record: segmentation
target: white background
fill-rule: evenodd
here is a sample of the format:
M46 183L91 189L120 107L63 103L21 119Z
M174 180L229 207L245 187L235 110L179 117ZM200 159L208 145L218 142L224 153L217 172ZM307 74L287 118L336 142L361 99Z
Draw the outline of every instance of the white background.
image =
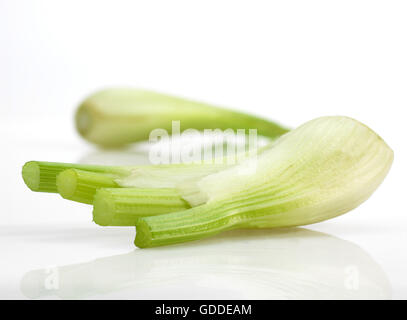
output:
M24 275L31 270L84 262L134 251L130 263L140 266L154 264L187 265L188 279L164 268L152 271L141 292L132 286L114 292L104 288L102 279L115 279L116 269L127 265L126 259L109 264L103 275L93 282L92 298L206 298L272 297L279 298L310 298L327 297L326 288L335 297L348 297L346 284L326 284L323 274L345 275L351 269L336 264L347 252L345 239L371 257L370 263L383 269L382 285L374 284L385 298L407 298L407 262L406 171L407 41L407 1L399 1L90 1L22 1L0 0L0 131L2 139L0 198L0 298L23 298L40 296L32 293L39 280L22 281ZM21 166L28 160L42 160L71 162L113 160L119 154L102 152L78 138L73 126L73 113L78 103L88 94L101 88L121 85L146 88L231 107L272 119L293 127L313 118L325 115L346 115L364 122L382 136L395 151L395 159L391 172L377 192L364 204L350 213L327 222L306 227L335 236L337 243L322 251L316 264L303 256L304 265L298 262L297 250L287 259L293 244L284 237L278 242L249 241L254 246L236 256L228 256L229 249L221 244L211 247L210 267L198 260L186 260L197 245L178 248L177 258L169 257L167 251L161 251L164 258L145 256L133 246L134 229L101 228L91 223L91 207L62 200L56 195L32 193L25 186L20 176ZM245 264L255 248L270 259L262 264L263 275L258 272L259 267ZM357 289L351 297L378 298L374 290ZM275 281L291 269L290 279L300 277L302 281ZM218 238L219 242L234 243L237 249L243 244L237 240L229 241ZM281 260L282 250L285 262L278 266L266 264ZM154 279L154 272L161 274L159 285ZM326 245L325 236L319 236L322 247ZM303 252L315 250L305 243ZM325 252L336 252L338 256L325 256ZM272 233L265 241L280 237ZM235 276L221 275L221 269Z

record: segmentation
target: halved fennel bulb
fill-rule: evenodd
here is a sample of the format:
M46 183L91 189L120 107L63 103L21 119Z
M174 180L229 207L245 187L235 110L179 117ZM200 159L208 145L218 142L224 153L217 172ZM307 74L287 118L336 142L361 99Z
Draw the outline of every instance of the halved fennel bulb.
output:
M367 199L381 183L391 167L393 159L393 152L385 142L373 131L362 123L347 117L336 116L319 118L308 122L282 136L270 149L231 168L209 175L189 184L180 185L179 190L182 196L193 208L177 212L137 219L135 244L139 247L147 247L164 245L199 239L226 230L238 228L264 228L296 226L310 224L329 219L352 210Z

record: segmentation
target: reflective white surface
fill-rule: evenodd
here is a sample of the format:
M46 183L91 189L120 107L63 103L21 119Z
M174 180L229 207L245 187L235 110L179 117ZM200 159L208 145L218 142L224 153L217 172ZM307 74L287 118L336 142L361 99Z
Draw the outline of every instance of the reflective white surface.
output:
M285 230L246 230L227 232L219 236L195 243L144 250L134 250L129 253L105 257L77 264L52 267L27 272L21 280L21 291L27 298L44 298L48 297L71 298L83 298L108 297L121 294L123 298L169 299L218 298L226 297L240 299L354 299L362 298L385 299L391 296L390 286L386 275L374 260L360 248L350 242L318 232L305 229L294 228ZM115 235L121 230L112 230Z
M340 1L311 0L271 1L203 1L199 4L186 0L160 1L108 0L66 1L40 0L0 1L0 298L49 298L70 297L93 298L231 298L235 297L282 298L350 297L355 298L407 298L407 150L406 145L407 89L407 1L344 0ZM67 201L54 194L33 193L26 188L21 177L21 166L28 160L100 163L120 162L126 164L145 161L140 149L124 152L98 150L82 141L73 130L73 111L80 100L95 90L112 86L127 86L151 89L237 109L280 121L287 126L294 127L319 116L344 115L360 120L379 133L395 152L394 164L384 182L368 201L355 210L332 220L305 227L324 234L303 231L246 233L241 237L235 233L181 246L139 251L133 246L134 228L101 228L91 222L91 207ZM44 290L45 282L53 289L53 270L59 270L59 289Z

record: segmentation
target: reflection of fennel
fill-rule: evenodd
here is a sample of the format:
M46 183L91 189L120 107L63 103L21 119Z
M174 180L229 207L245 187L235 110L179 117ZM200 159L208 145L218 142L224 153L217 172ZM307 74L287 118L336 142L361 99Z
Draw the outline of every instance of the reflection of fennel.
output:
M53 269L36 270L26 273L21 284L22 291L29 299L55 295L64 298L82 298L127 289L123 295L129 297L166 299L201 298L297 299L383 299L390 298L390 290L387 278L378 265L359 247L347 241L321 233L304 229L297 228L288 230L236 230L196 243L144 250L136 250L126 254L97 259L86 263L64 266Z

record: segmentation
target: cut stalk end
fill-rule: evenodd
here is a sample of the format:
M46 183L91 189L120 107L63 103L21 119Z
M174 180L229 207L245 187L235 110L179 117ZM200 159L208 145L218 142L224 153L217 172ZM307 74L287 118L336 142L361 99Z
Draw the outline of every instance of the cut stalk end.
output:
M146 248L151 247L153 246L152 241L152 237L150 229L148 224L142 219L141 219L137 222L136 229L136 236L134 242L135 246L139 248Z
M111 188L118 187L113 177L109 174L98 173L75 169L63 170L57 177L56 182L58 192L63 198L87 204L93 204L94 197L97 189L102 188Z
M22 176L24 181L28 188L32 190L33 191L39 191L40 181L40 170L39 166L36 162L32 161L30 161L25 164L22 169Z
M78 177L76 171L72 169L68 169L63 171L57 176L56 181L58 193L64 198L67 199L72 199L72 198L75 194L77 187L77 183Z
M92 126L92 117L89 112L87 108L81 106L77 111L76 116L75 114L76 123L76 127L78 131L81 136L86 137L87 134Z
M25 183L32 191L39 192L46 192L53 193L57 192L56 187L56 175L64 169L60 166L65 164L43 162L37 161L31 161L26 163L23 167L22 172L22 176Z
M97 224L101 226L111 226L114 218L115 208L114 202L112 200L109 192L104 189L101 189L96 191L94 198L93 205L94 205L93 210L93 221Z

